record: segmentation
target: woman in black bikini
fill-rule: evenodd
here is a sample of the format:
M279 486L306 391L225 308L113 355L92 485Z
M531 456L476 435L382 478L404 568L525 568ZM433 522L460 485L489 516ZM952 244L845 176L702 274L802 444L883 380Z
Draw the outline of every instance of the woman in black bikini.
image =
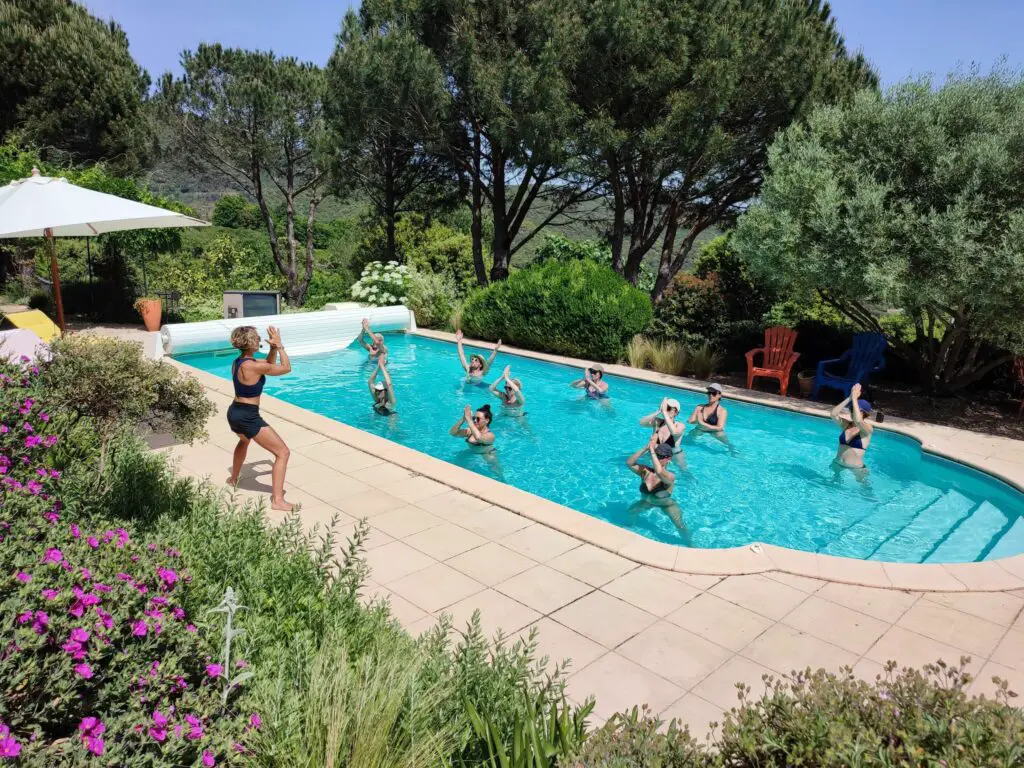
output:
M722 389L718 384L710 384L707 389L708 403L696 406L687 423L698 425L699 430L720 433L724 432L728 415L726 408L721 405Z
M869 401L860 399L861 389L860 384L853 384L850 395L832 410L830 415L832 419L841 429L837 453L834 461L841 467L855 470L864 468L864 456L869 446L873 431L873 426L867 422L866 416L871 412L872 406ZM849 405L849 414L844 412Z
M674 453L681 451L679 441L685 431L685 424L676 421L680 411L680 405L677 399L671 398L664 398L661 403L658 411L640 419L640 425L650 427L654 430L653 435L656 439L658 445L668 445Z
M485 404L475 412L467 405L464 410L463 417L450 428L450 434L455 437L464 438L470 446L492 446L496 435L489 429L493 417L491 411L490 406Z
M231 365L235 399L227 411L227 420L232 431L237 434L239 441L234 450L229 485L236 485L251 440L273 455L271 509L290 512L294 506L284 500L284 482L290 451L280 436L263 420L259 410L260 399L267 376L287 375L292 369L289 358L282 344L278 330L272 326L267 328L269 349L266 360L257 360L254 356L260 345L260 338L254 326L240 326L231 331L231 344L242 353Z
M626 463L630 470L641 478L640 491L641 495L650 497L663 498L670 496L675 483L675 475L667 469L670 460L672 456L672 448L666 444L657 442L657 436L653 435L646 446L629 457ZM639 459L646 453L650 455L653 467L638 463Z
M396 399L390 375L387 369L387 356L383 355L378 358L377 364L367 383L373 400L373 409L378 415L389 416L395 413ZM375 381L379 373L383 377L383 382Z
M525 403L525 397L522 392L522 383L519 379L511 378L510 373L510 366L506 366L501 377L490 386L490 391L501 401L503 405L509 408L521 408Z

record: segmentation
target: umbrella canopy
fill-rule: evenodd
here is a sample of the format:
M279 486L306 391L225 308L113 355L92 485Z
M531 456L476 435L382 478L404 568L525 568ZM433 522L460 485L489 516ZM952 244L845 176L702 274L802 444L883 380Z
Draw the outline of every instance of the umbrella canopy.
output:
M47 235L46 229L55 237L92 236L105 233L137 229L209 226L206 222L172 211L73 185L63 178L40 176L35 169L31 177L10 182L6 187L0 187L0 238L41 237Z
M141 229L208 226L207 222L175 212L73 185L63 178L41 176L37 168L29 178L13 181L0 190L0 238L46 237L49 245L54 292L59 327L64 330L65 326L54 237L90 236L113 232Z

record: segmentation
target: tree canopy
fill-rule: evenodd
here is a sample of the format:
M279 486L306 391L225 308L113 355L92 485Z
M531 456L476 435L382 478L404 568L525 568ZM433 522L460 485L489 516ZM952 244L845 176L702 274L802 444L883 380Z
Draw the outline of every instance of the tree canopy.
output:
M21 140L42 147L44 152L58 151L74 162L105 160L120 171L134 171L147 161L154 149L154 132L144 106L151 78L130 56L127 36L119 25L91 16L84 6L65 0L1 0L0 5L0 137L0 142L15 132Z
M266 228L274 261L287 281L287 297L296 307L302 304L312 276L314 219L326 182L324 159L320 153L323 140L323 72L314 66L268 52L250 51L205 44L182 55L183 77L179 80L164 76L161 97L175 126L177 137L190 162L214 171L257 202ZM284 199L284 243L279 238L265 184L272 184ZM296 227L297 206L304 201L306 238L301 256Z
M762 278L797 292L817 292L862 328L883 332L877 310L899 308L916 329L911 342L889 333L892 347L917 368L922 384L929 390L950 392L972 384L1010 357L1005 350L1024 352L1024 176L1024 76L997 71L987 77L971 73L951 76L940 90L932 90L928 81L906 82L883 95L862 91L849 107L819 107L804 125L792 125L773 145L761 201L741 218L733 243Z

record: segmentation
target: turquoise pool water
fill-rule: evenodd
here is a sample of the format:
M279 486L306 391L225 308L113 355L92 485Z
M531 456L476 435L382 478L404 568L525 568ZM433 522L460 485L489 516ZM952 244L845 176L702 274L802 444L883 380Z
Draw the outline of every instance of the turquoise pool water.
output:
M397 414L386 418L372 413L366 381L372 369L361 347L294 359L292 375L268 379L267 394L504 482L659 541L701 548L723 548L759 541L807 551L890 562L963 562L994 559L1024 552L1024 495L991 476L922 452L914 440L877 430L866 458L871 471L862 483L849 472L832 470L838 431L828 420L727 400L729 445L689 427L683 441L686 469L676 466L679 526L665 510L639 504L638 480L625 466L626 457L645 443L650 432L636 423L666 396L679 398L685 415L705 399L698 394L609 376L612 398L604 402L590 401L568 386L578 370L501 353L490 372L493 380L507 363L524 384L525 417L508 416L484 386L466 382L453 344L392 333L388 338L391 371L398 401ZM466 404L478 407L488 402L495 412L496 453L484 457L447 433ZM234 352L180 356L182 362L228 379Z

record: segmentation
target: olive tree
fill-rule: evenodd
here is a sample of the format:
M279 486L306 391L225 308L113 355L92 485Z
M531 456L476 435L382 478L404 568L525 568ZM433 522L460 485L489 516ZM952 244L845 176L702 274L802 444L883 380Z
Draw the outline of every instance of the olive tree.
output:
M805 125L793 125L773 143L761 200L741 218L733 243L759 277L804 295L815 291L861 328L886 333L878 315L883 310L899 309L914 329L910 335L887 333L892 349L915 368L926 391L950 393L971 385L1024 349L1024 138L1024 77L999 71L989 75L955 74L937 91L925 80L903 83L882 94L864 91L848 107L817 108Z

